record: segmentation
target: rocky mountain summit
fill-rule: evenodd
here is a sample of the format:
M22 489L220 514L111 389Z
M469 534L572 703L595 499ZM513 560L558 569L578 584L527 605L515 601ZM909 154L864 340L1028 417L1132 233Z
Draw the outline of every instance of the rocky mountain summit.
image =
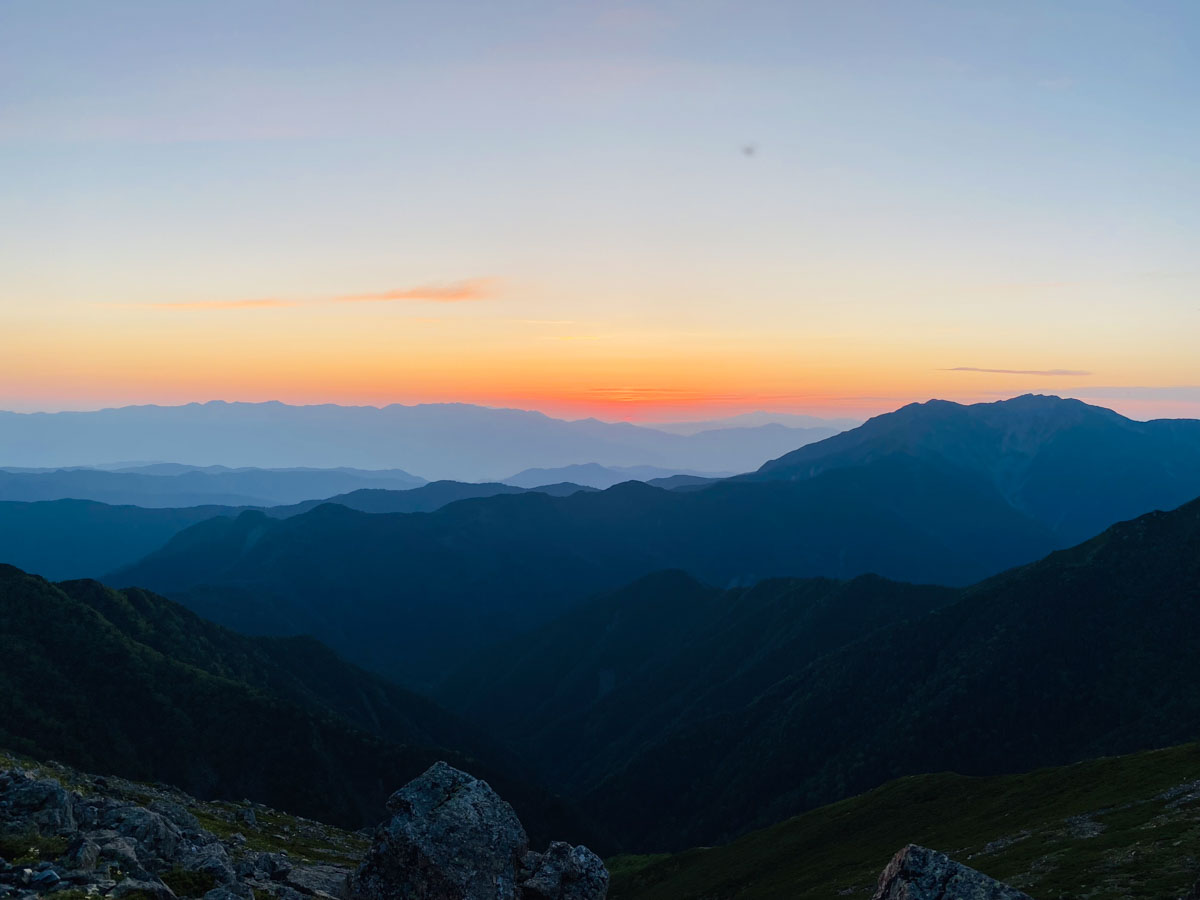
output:
M942 853L911 844L898 852L883 871L872 900L1032 900L1029 896L951 859Z
M401 897L428 900L605 900L610 877L601 859L585 847L554 841L544 854L530 850L527 835L511 806L496 795L487 783L440 762L391 797L387 805L393 817L379 827L366 859L349 881L348 900L396 900Z
M81 774L60 764L32 765L0 756L0 900L82 900L89 897L122 900L305 900L312 897L363 900L605 900L609 876L601 860L588 849L555 841L544 854L531 851L525 830L513 810L484 782L440 762L392 796L388 806L391 817L378 828L374 840L252 803L203 803L171 787Z

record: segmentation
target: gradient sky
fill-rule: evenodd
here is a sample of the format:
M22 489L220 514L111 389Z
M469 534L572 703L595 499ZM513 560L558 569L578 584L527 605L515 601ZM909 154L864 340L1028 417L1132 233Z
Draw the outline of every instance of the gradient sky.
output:
M0 1L0 407L29 410L216 399L385 404L456 400L614 419L700 418L755 409L861 415L932 397L977 401L1033 391L1082 397L1139 417L1200 413L1200 3L1146 0L674 2L167 2Z

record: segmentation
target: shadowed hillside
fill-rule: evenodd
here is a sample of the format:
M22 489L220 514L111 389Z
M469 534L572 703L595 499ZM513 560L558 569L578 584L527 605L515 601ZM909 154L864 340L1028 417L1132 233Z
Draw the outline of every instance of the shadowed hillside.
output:
M788 575L851 577L868 571L907 581L963 584L1043 554L1055 545L1047 531L1006 504L990 486L954 470L901 458L865 468L838 470L804 482L722 483L694 492L665 491L635 481L602 491L557 498L535 493L460 501L429 514L365 515L331 504L280 522L258 513L210 520L177 535L161 551L104 579L110 583L142 585L166 594L212 619L250 633L314 633L354 661L414 684L434 682L473 650L551 620L593 594L664 568L682 568L709 584L752 583L766 577Z
M312 639L248 639L201 620L171 602L142 591L117 592L87 580L55 585L6 565L0 568L0 747L140 779L168 782L207 797L250 798L335 823L359 827L375 822L387 794L438 759L448 759L504 785L535 828L580 833L577 821L554 799L506 773L520 767L479 734L433 704L343 662Z
M1096 756L1169 745L1200 737L1200 577L1200 499L1170 513L1154 513L1117 525L1090 541L968 588L956 600L922 616L891 624L805 664L805 660L747 704L683 725L620 763L591 791L590 804L600 817L637 847L675 847L730 838L740 830L870 788L899 775L948 769L967 774L1014 772Z

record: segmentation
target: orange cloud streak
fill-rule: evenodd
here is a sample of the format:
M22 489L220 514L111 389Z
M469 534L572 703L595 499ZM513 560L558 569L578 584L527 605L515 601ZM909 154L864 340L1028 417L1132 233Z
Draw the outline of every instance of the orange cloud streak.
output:
M163 302L148 304L151 308L176 311L249 309L254 308L273 308L332 303L381 302L406 300L445 303L471 301L484 299L494 294L496 279L481 278L440 285L428 285L388 290L376 293L343 295L306 300L273 298L205 301Z
M436 302L459 302L483 299L493 294L494 279L472 279L446 285L430 285L404 289L399 289L370 294L348 295L331 298L333 302L375 302L401 300L416 300Z

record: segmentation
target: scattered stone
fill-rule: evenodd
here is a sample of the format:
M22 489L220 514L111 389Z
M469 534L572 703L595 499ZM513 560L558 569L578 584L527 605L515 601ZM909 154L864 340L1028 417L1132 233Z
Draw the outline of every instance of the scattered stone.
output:
M0 830L30 835L30 841L47 859L18 869L0 859L0 900L38 900L68 889L91 897L136 900L173 900L172 883L180 890L207 890L208 900L256 900L283 900L311 900L315 897L334 897L342 892L353 858L361 858L362 842L339 830L304 820L295 831L314 843L342 849L347 857L345 865L296 866L285 853L265 853L250 849L240 833L224 841L203 827L193 810L204 806L171 787L133 783L119 778L97 779L48 764L36 771L0 770ZM246 820L244 813L218 804L205 807L205 814L234 827ZM86 795L64 788L55 778L81 786ZM47 857L52 851L60 854L52 861Z
M872 900L1032 900L1026 894L959 863L939 852L915 845L908 845L894 856L882 873Z

